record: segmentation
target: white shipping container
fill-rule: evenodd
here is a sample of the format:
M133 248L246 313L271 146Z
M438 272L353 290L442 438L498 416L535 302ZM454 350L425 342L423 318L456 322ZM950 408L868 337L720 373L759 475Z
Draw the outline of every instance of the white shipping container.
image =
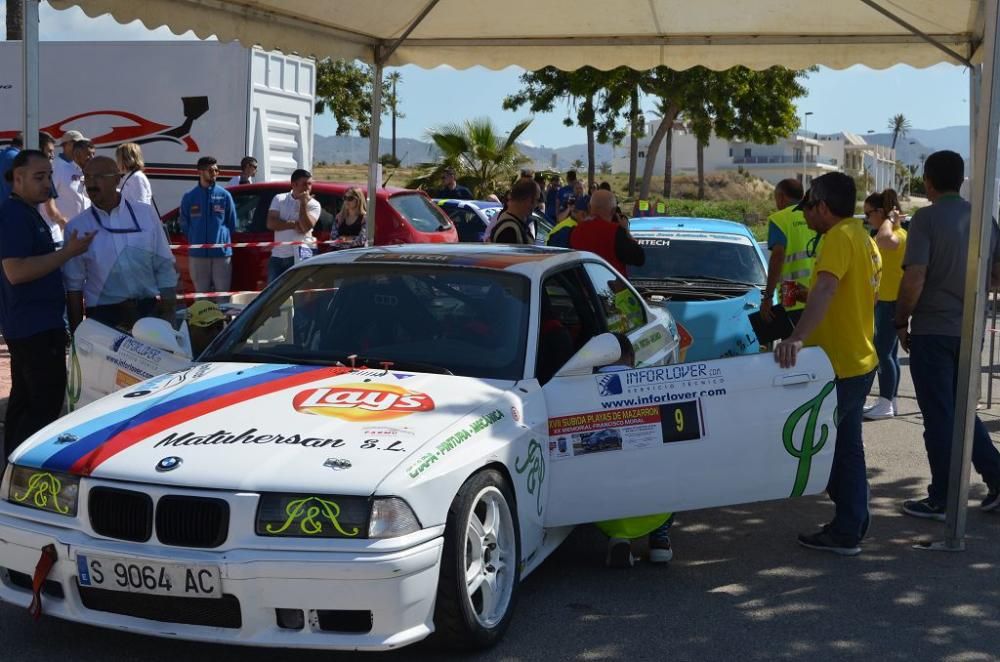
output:
M140 143L157 205L162 213L178 206L182 195L197 184L196 162L201 156L215 156L220 166L219 184L225 185L238 172L241 158L252 154L260 163L256 181L288 180L294 168L311 168L312 161L315 66L314 60L229 43L184 41L183 42L41 42L40 47L40 126L56 139L72 128L94 141L99 153L113 157L115 146L127 142ZM8 142L22 126L23 90L20 42L0 42L0 143Z

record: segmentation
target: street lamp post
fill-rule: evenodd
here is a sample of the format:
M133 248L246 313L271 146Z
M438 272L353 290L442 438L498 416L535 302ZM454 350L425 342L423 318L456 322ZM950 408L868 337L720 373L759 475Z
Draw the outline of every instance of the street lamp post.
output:
M804 188L807 186L807 158L806 154L807 148L807 142L808 137L807 135L808 117L814 114L811 110L804 113L803 132L803 144L802 155L803 163L802 184Z

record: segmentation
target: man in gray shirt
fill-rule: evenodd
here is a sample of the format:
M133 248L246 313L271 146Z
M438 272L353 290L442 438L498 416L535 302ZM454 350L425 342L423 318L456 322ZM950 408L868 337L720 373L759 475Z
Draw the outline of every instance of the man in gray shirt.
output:
M903 512L911 516L944 521L949 478L953 426L955 418L956 389L970 226L971 205L960 197L958 192L964 178L964 163L961 156L951 150L932 153L925 161L923 180L932 205L919 211L912 217L903 265L904 273L897 302L895 323L901 344L910 354L910 370L919 407L924 419L924 439L931 472L931 481L926 499L904 501ZM1000 453L994 445L979 416L975 420L972 462L989 489L980 506L981 511L1000 509ZM998 237L995 225L990 244L993 278L1000 276L997 248Z

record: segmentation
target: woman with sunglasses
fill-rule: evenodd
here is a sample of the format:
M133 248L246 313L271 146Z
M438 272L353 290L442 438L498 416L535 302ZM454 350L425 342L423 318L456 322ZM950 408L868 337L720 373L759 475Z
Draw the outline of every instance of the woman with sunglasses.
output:
M360 189L356 187L352 187L346 192L341 210L335 218L333 233L336 239L338 248L348 248L363 247L367 245L366 217L366 200Z
M894 190L888 189L884 192L870 195L864 202L865 223L875 233L874 239L882 258L882 275L875 312L875 330L874 343L879 362L878 369L879 398L873 405L865 407L864 417L870 421L893 417L896 412L896 400L900 376L900 367L898 357L898 338L894 323L896 303L903 273L902 265L907 239L907 231L900 226L903 218L898 208L898 199Z

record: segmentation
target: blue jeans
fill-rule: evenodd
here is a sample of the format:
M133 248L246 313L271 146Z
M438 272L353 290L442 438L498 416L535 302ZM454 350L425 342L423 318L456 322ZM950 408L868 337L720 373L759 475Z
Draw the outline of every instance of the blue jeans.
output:
M955 415L960 337L936 335L911 335L910 369L918 404L924 420L924 441L931 472L931 484L927 487L930 501L940 506L945 504L949 483L953 429ZM994 445L981 419L975 416L972 464L990 487L1000 486L1000 453Z
M273 282L283 273L294 265L294 257L283 258L271 256L268 262L268 283Z
M835 505L835 516L830 526L833 534L852 544L860 540L862 531L869 517L868 504L869 496L864 449L862 438L862 416L865 399L873 374L869 373L860 376L836 380L837 406L836 414L837 420L836 443L832 467L827 489L828 494Z
M877 372L880 396L892 401L897 396L900 377L900 366L898 356L899 341L897 331L895 327L895 317L896 301L877 301L875 309L875 327L874 344L879 363Z

